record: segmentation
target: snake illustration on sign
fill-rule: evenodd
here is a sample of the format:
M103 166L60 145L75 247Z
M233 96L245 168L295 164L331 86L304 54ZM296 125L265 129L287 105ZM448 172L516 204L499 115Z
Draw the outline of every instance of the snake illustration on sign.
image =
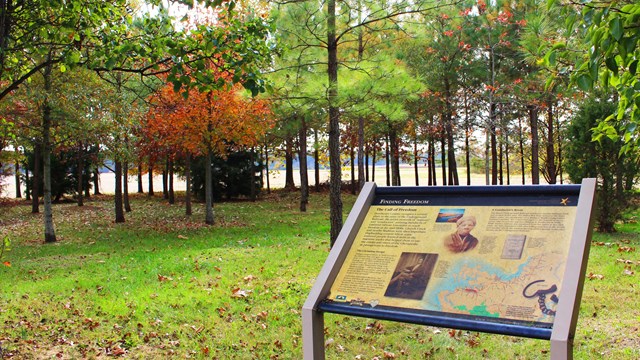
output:
M523 289L522 294L527 299L538 297L539 308L544 314L552 316L556 316L556 311L548 308L546 305L546 296L549 294L553 294L550 298L553 303L557 304L559 300L557 296L554 294L557 290L557 286L554 284L550 287L546 289L540 289L536 291L529 295L527 294L527 290L532 286L538 283L542 283L546 280L537 280L530 283Z

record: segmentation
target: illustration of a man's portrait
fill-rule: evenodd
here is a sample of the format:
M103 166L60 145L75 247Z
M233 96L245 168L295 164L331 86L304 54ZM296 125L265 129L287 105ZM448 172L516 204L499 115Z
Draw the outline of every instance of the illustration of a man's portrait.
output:
M402 253L392 277L385 292L385 296L390 297L420 300L423 296L438 258L438 254L416 253Z

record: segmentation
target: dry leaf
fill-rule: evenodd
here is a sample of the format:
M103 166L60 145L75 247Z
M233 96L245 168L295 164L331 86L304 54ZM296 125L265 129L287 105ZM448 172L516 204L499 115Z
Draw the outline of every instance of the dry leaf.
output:
M392 352L384 351L383 355L385 359L395 359L396 357L396 355Z
M108 353L109 356L121 356L126 354L126 350L122 348L118 345L111 349L110 350Z
M592 280L596 279L600 280L604 279L604 275L596 274L590 272L587 276L590 280Z
M469 347L474 348L478 346L479 346L479 341L477 339L473 338L467 340L467 345L468 343Z
M256 316L258 320L265 321L268 315L268 313L267 311L263 311L259 313Z
M238 298L245 298L249 296L249 294L253 291L249 290L243 290L239 288L236 288L232 290L232 294L231 297Z

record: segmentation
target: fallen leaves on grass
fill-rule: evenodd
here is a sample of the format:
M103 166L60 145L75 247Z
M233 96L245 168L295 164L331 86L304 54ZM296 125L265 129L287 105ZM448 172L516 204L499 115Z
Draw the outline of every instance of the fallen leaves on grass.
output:
M635 247L623 246L619 246L618 251L619 252L624 252L628 253L631 252L635 252Z
M640 261L635 261L627 259L623 259L619 258L615 261L628 265L630 265L635 264L640 265Z
M473 333L466 341L467 345L472 348L478 347L480 344L479 334L477 333Z
M109 357L110 356L116 357L126 355L127 353L126 349L123 348L118 344L111 348L107 349L106 353Z
M89 330L94 330L100 326L100 322L91 318L86 318L82 321Z
M252 291L253 290L245 290L238 288L233 288L232 291L231 297L234 298L245 298L249 296Z
M170 281L174 280L170 277L159 274L157 274L158 281L163 282Z
M590 280L596 280L594 279L600 280L604 279L604 275L599 274L595 274L591 272L586 277Z
M261 311L260 313L256 314L256 318L260 321L264 321L266 320L268 316L268 312L266 311Z
M9 261L5 261L4 263L3 261L3 265L7 267L11 267L11 263Z
M369 323L365 328L365 332L369 332L380 333L384 332L384 325L381 323L376 321L372 323Z

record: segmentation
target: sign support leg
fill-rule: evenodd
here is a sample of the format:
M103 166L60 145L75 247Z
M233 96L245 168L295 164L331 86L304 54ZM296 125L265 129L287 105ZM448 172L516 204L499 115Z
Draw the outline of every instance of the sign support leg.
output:
M304 360L324 360L325 358L324 321L323 314L313 309L303 307L302 311L303 327L302 331L303 351Z
M551 339L551 353L550 360L573 360L573 341L569 339L565 339L561 340L557 339Z

